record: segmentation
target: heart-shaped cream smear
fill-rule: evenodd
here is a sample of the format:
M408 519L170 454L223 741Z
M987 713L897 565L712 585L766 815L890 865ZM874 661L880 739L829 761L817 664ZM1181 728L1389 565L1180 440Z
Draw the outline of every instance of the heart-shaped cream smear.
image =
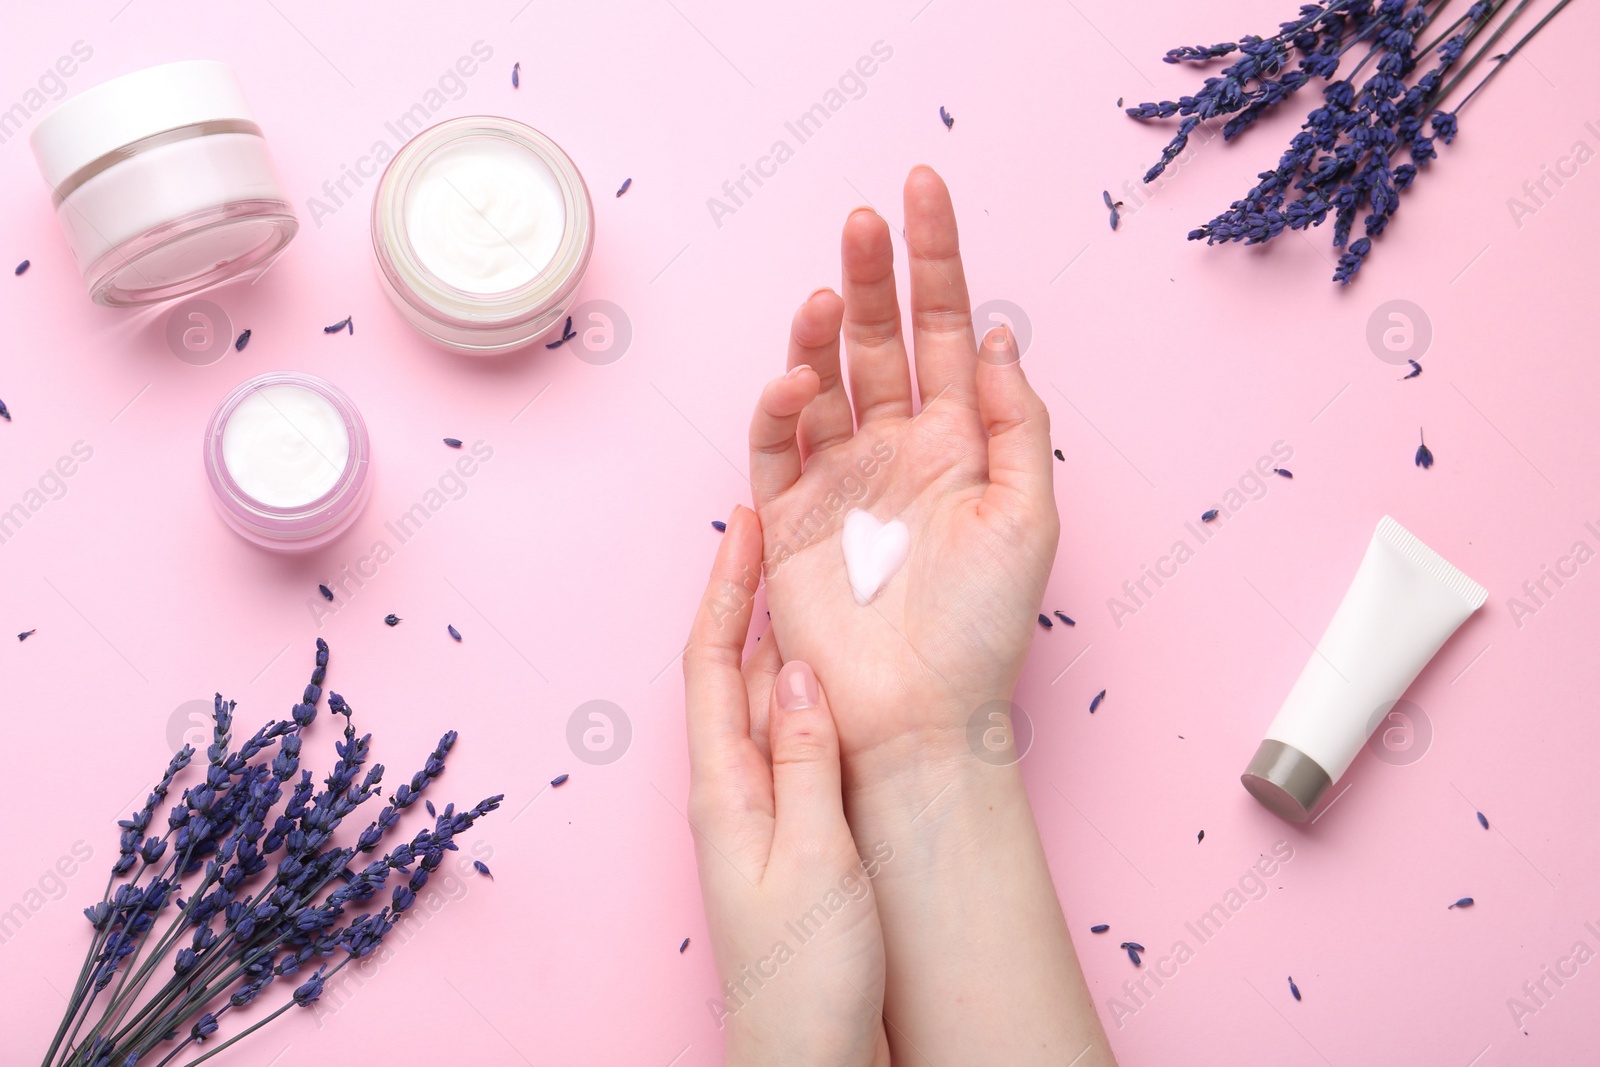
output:
M882 522L863 509L857 508L847 513L843 527L842 544L847 576L857 603L864 606L876 596L905 562L909 555L910 535L906 524L898 519Z

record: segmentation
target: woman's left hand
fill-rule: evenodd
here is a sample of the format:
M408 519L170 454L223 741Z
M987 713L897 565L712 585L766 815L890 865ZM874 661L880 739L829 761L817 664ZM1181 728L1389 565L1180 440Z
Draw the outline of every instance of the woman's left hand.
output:
M743 656L762 559L761 522L753 511L739 506L730 518L684 656L691 776L689 817L695 836L701 884L723 991L711 1010L726 1032L728 1065L887 1065L889 1053L881 1016L886 954L870 877L893 856L887 845L860 857L843 812L838 732L817 676L804 661L782 662L770 635L746 661Z

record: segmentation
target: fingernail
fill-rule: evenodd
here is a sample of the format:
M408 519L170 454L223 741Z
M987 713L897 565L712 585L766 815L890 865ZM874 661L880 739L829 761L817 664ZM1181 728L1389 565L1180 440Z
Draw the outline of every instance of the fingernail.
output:
M832 293L832 290L830 286L822 286L812 291L805 300L808 302L817 296L824 293Z
M781 710L794 711L816 707L820 702L820 693L817 679L812 669L803 661L792 659L781 668L775 684L778 704Z
M799 364L787 371L784 377L791 380L797 378L803 371L811 369L810 364Z
M861 213L865 212L873 214L877 214L875 210L871 207L866 205L862 205L855 208L851 211L849 217L853 217Z
M991 330L986 334L980 347L980 358L985 362L999 366L1013 364L1019 361L1020 357L1013 335L1009 327L1002 325Z

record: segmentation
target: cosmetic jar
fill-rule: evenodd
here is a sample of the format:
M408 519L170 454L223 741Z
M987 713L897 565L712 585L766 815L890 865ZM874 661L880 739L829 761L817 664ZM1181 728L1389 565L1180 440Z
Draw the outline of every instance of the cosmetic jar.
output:
M257 545L286 552L317 548L333 540L356 520L371 493L370 444L365 424L347 395L316 376L294 372L274 372L253 377L233 389L219 404L206 427L203 461L220 515L231 528Z
M254 121L233 70L221 61L183 61L141 70L88 89L55 109L35 129L30 139L41 174L52 189L56 214L93 301L109 307L149 304L196 292L271 261L295 235L299 225L275 176L262 132Z
M593 210L587 187L572 160L551 139L526 125L500 117L474 116L449 120L419 133L396 154L381 177L373 201L371 230L375 261L384 288L405 320L444 347L467 354L492 355L517 349L561 329L591 255L594 239Z

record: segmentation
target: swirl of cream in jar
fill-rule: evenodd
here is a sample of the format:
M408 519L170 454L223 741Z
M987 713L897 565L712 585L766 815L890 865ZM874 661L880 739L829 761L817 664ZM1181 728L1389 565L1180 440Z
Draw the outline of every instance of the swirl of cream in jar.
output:
M304 507L323 497L337 484L351 457L349 433L340 412L328 399L300 385L278 384L260 387L239 403L229 416L222 435L222 457L228 473L241 492L264 506L284 508Z
M563 195L555 175L536 155L518 145L494 138L463 138L437 151L421 166L407 189L404 211L406 230L415 253L425 268L446 284L471 293L501 293L530 283L550 264L560 244L566 222Z

